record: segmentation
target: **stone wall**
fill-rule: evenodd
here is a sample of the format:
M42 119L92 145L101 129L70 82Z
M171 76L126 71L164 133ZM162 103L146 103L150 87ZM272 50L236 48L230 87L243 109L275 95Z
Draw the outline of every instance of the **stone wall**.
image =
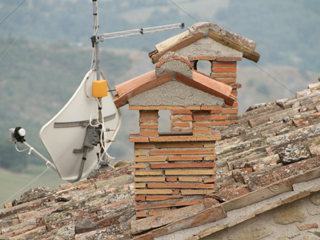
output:
M290 239L297 240L316 240L320 239L320 232L319 228L320 220L320 192L316 192L307 197L295 202L281 206L272 210L259 215L252 219L246 221L233 227L215 234L213 234L203 239L207 240L211 239L230 240L261 240L259 239L268 240L286 240Z

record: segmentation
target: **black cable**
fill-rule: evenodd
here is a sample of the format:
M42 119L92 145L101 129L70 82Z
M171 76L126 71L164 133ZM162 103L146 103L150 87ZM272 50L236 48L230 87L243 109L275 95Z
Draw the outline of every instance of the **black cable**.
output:
M196 22L200 22L199 21L187 12L175 3L171 0L167 0L170 2L182 11L186 14Z
M16 8L3 19L0 23L0 25L5 21L19 8L26 0L23 0Z
M33 20L39 13L44 6L48 0L44 1L42 5L38 11L36 13L31 19L25 26L22 30L20 34L28 27ZM18 40L19 36L15 38L15 39L2 55L1 54L0 60L0 62L3 58L14 44L17 40Z
M269 73L265 71L257 65L251 62L251 63L263 72L265 73L275 81L285 88L292 93L295 94L295 92L294 92L287 87L283 84L270 74Z

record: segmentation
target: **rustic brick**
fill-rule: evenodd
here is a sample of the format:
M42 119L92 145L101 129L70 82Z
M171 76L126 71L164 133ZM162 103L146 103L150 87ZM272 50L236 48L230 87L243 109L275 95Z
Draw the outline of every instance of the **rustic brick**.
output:
M152 176L159 175L163 175L163 171L161 170L136 170L135 172L135 176Z
M237 73L211 73L211 78L235 78L237 77Z
M151 150L149 153L150 156L161 155L185 155L202 154L214 154L214 149L186 149L180 150L180 149L178 150Z
M176 115L190 115L193 113L189 110L171 110L171 112L170 110L171 114Z
M237 97L238 95L238 91L233 89L231 93L233 96Z
M234 102L233 105L227 105L227 104L223 107L228 108L237 108L238 106L238 102Z
M238 109L233 109L226 108L222 109L222 114L238 114Z
M206 123L207 122L194 122L193 125L194 128L199 127L208 128L212 127L211 126L210 122Z
M164 194L164 195L171 194L173 193L171 189L136 189L135 192L135 194L148 195L153 194L151 195L155 195Z
M178 178L176 177L166 177L166 181L171 182L177 182Z
M186 188L191 189L195 188L199 189L206 188L214 188L214 184L206 184L188 183L148 183L148 188L168 188L172 189L181 188Z
M153 169L161 168L162 169L179 168L183 169L186 168L211 168L215 167L215 164L213 163L166 163L164 164L150 164L150 167Z
M201 175L199 176L208 175L213 175L215 174L215 170L214 169L202 170L201 169L197 170L191 170L187 169L189 170L182 169L184 170L165 170L165 175L169 176L170 175Z
M182 122L171 122L171 126L174 127L185 127L189 128L190 127L190 123Z
M138 212L137 210L136 215L137 218L142 217L146 217L147 215L147 213L145 212Z
M135 196L135 201L145 201L146 200L146 196Z
M213 61L212 63L212 67L224 67L235 68L237 67L237 63L236 61L220 62Z
M146 200L149 201L162 201L170 199L180 199L184 197L180 195L149 195L151 196L146 196Z
M135 182L163 182L165 181L165 177L135 177Z
M227 115L211 115L211 120L225 120L229 117Z
M158 124L140 124L140 129L158 129Z
M152 149L153 148L153 144L147 143L135 143L134 145L135 149Z
M185 143L184 142L180 143L173 142L171 143L160 143L156 144L157 148L202 148L202 144L201 142L197 142Z
M149 138L147 137L142 137L138 135L139 136L130 136L129 138L130 142L149 142Z
M140 136L155 136L159 135L158 132L159 131L140 131Z
M158 118L150 118L152 117L147 118L143 117L144 118L140 118L139 121L141 123L158 123Z
M207 142L209 143L204 143L204 146L202 147L207 148L214 148L215 147L215 143L213 142Z
M184 135L178 136L165 136L149 137L151 143L152 142L189 142L208 141L212 141L221 140L221 135L220 131L216 131L212 130L211 135L207 135L187 136L182 136Z
M135 157L135 162L165 162L167 159L167 157L163 156L165 157Z
M301 232L302 231L314 228L318 228L318 224L316 223L309 223L311 224L306 224L298 226L298 228Z
M145 169L146 167L146 165L141 163L137 163L139 164L135 164L135 169Z
M200 189L202 190L181 190L181 194L184 195L206 195L214 192L214 190L204 189Z
M150 110L146 111L143 110L139 111L140 118L141 117L145 117L154 116L158 116L158 110Z
M170 118L170 120L174 122L181 121L181 116L179 116L171 115Z
M202 121L210 121L210 116L193 116L193 121L197 122Z
M214 155L210 156L204 156L204 160L207 161L212 161L216 160L216 156Z
M178 195L180 194L180 190L178 189L174 189L173 192L173 194Z
M146 152L145 152L141 150L135 150L134 152L135 156L146 156L147 155Z
M181 121L192 121L192 116L182 116L181 119Z
M181 201L167 202L158 202L149 204L137 205L135 206L136 210L141 210L154 209L161 208L174 207L187 206L202 203L205 201L202 199L198 199L200 200Z
M199 161L203 160L203 157L198 155L196 156L169 156L168 160L171 161Z
M202 182L202 177L179 177L179 181L182 182Z
M213 67L212 70L213 73L236 73L236 68L219 68Z
M146 188L146 183L135 183L135 187L136 189L141 188Z
M216 182L216 177L211 177L213 178L206 178L202 181L205 183L212 183Z

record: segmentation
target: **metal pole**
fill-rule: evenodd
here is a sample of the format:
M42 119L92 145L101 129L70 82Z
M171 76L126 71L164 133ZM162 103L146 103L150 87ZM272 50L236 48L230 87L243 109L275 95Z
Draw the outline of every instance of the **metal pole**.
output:
M29 154L33 153L35 155L41 160L49 167L53 170L58 173L56 168L51 162L35 149L29 144L28 143L24 141L23 143L22 141L22 144L29 148Z

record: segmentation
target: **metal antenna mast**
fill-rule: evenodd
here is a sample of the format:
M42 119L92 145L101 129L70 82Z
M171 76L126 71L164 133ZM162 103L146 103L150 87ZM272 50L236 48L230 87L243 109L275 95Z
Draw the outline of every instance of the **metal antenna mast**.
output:
M173 24L154 27L136 29L111 33L107 33L99 35L97 34L99 26L98 23L98 9L97 0L92 0L93 6L93 14L94 30L94 34L91 38L92 44L94 51L93 66L96 72L96 80L100 80L100 62L99 47L99 43L104 41L113 39L129 37L134 36L159 32L170 30L179 29L184 28L184 23ZM99 121L101 130L104 131L103 126L103 122L102 103L101 98L98 98L98 104L99 102L98 111ZM100 154L104 154L104 150L102 144ZM105 140L102 139L100 144ZM105 137L102 134L102 138Z

